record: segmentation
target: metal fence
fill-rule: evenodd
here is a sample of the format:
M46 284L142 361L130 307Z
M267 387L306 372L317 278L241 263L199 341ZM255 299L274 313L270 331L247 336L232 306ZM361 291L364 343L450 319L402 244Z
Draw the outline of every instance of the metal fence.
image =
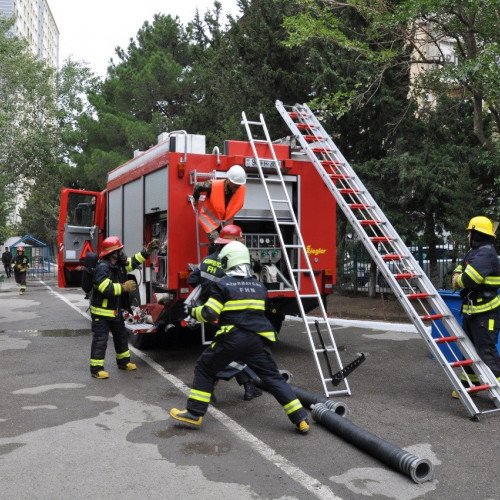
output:
M337 285L343 291L368 292L373 278L375 275L376 284L375 288L377 292L392 292L382 274L377 269L373 274L371 257L360 241L346 244L343 251L338 254L338 268ZM432 277L431 272L428 247L417 245L408 247L424 272L431 280L437 288L442 289L450 288L451 282L451 274L457 263L466 251L466 247L457 247L450 244L437 245L436 251L437 255L437 269Z

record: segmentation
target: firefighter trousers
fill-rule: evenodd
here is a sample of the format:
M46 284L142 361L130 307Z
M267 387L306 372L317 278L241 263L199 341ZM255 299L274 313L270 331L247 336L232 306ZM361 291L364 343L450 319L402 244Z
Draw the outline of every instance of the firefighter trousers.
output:
M27 275L26 271L22 272L17 272L19 271L14 270L14 275L16 283L20 285L21 287L25 287L26 285L26 275Z
M91 373L96 373L104 368L104 363L108 340L109 332L112 333L114 345L116 353L116 358L118 366L125 366L130 360L130 352L128 348L128 332L124 324L123 319L110 319L93 315L91 328L93 336L91 347L90 369Z
M483 313L470 315L464 315L463 320L463 324L464 330L474 345L477 352L482 361L491 369L495 377L500 377L500 357L497 346L500 327L500 307Z
M268 347L260 336L253 332L233 328L229 333L218 336L212 345L205 350L197 361L195 369L193 385L187 403L187 408L193 415L204 415L207 411L217 374L231 362L236 360L246 363L260 378L268 390L282 406L291 422L296 424L305 419L307 414L289 385L280 373Z

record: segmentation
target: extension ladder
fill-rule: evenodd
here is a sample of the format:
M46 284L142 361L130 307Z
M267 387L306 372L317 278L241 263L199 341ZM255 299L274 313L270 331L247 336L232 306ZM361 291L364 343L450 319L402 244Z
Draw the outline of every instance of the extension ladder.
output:
M473 345L427 276L356 174L307 105L284 106L282 102L276 101L277 109L322 178L349 222L362 242L418 331L441 366L472 418L477 420L479 415L500 411L500 385L490 369L479 357ZM488 395L496 408L480 410L471 397L480 392ZM454 361L448 362L440 346L449 348L454 345L459 354L452 350ZM433 325L438 334L434 338L429 325ZM476 386L471 379L473 372L477 378Z
M327 397L334 395L351 395L348 383L344 376L337 380L332 370L332 364L334 360L341 372L345 373L321 296L293 208L268 130L262 114L259 121L248 121L243 111L242 121L247 133L262 184L264 188L286 265L290 279L290 283L296 296L300 314L303 320L317 367L322 383L324 392ZM266 143L272 158L264 161L273 165L275 169L276 176L271 177L264 174L262 166L264 159L259 157L256 144L256 143ZM315 321L307 318L304 306L304 299L315 299L321 312L321 317ZM308 294L300 293L299 284L301 276L309 276L315 292ZM293 231L292 243L285 242L282 227L292 227ZM265 140L255 139L251 127L259 127L265 136ZM279 220L277 214L278 206L280 211L288 210L289 219L285 220ZM327 383L337 384L341 381L344 385L345 389L331 390L327 387ZM298 267L293 267L290 257L295 251L298 255L296 261ZM271 196L269 186L272 182L277 186ZM329 345L325 343L320 329L326 334ZM317 335L313 335L313 324Z

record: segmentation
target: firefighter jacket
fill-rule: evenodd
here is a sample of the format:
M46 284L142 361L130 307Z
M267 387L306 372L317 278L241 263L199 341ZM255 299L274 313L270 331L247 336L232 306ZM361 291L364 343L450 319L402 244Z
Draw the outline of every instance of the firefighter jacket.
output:
M25 255L20 255L18 254L13 257L12 264L11 264L15 272L20 273L26 273L30 262L28 257Z
M220 281L213 283L210 289L210 296L204 305L192 309L191 316L201 322L218 322L220 329L216 332L216 336L224 334L230 334L231 330L235 328L253 332L271 341L276 341L276 332L265 315L267 298L267 290L264 284L253 277L244 277L225 276Z
M484 242L476 245L470 250L454 271L459 274L456 283L458 288L462 289L460 293L462 300L462 312L467 315L483 313L500 307L500 297L497 290L500 286L500 263L494 247L491 243Z
M93 287L90 304L91 304L90 310L92 315L105 317L113 319L118 318L124 305L123 296L126 292L123 291L122 285L127 279L127 272L130 272L144 262L149 255L145 249L123 262L119 261L116 265L112 265L106 258L98 261L94 274L93 283Z
M2 253L2 262L6 265L10 265L13 259L13 256L11 252L10 251L6 251Z
M201 284L201 292L199 297L200 303L204 303L209 297L211 284L220 280L225 274L218 259L218 256L221 250L217 250L203 259L202 263L188 276L188 284L194 287Z
M200 191L204 190L207 192L207 196L200 210L199 217L199 221L206 233L210 233L230 223L234 217L243 206L245 198L246 189L245 185L239 186L234 193L230 191L226 191L225 179L212 180L209 184L205 183L195 187L193 196L196 201L198 200Z

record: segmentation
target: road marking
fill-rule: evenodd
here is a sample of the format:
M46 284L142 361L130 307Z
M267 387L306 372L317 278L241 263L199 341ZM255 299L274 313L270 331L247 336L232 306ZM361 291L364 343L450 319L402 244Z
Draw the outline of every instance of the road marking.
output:
M238 438L247 443L260 455L280 469L301 486L311 493L317 498L327 500L341 500L341 498L335 495L331 489L316 479L309 475L252 434L223 412L213 407L209 407L208 412L217 419L230 431ZM182 381L170 373L144 353L129 345L129 348L136 356L140 358L161 376L166 379L186 396L189 394L189 387L185 385ZM54 290L41 280L40 281L52 294L60 299L86 318L91 320L90 316L79 309L62 295Z

